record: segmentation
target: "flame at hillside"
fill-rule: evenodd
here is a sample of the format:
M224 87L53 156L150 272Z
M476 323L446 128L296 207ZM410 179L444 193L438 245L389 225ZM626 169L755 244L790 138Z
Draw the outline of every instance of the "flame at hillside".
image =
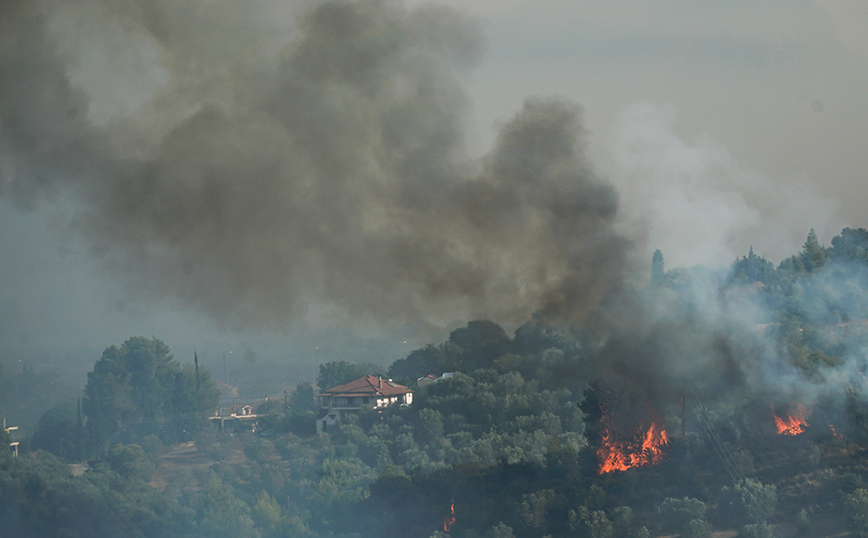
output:
M612 418L608 410L604 405L600 426L602 430L600 447L596 450L600 463L599 475L616 471L625 471L631 468L641 467L659 464L663 457L663 448L668 442L668 437L661 418L653 409L651 410L652 420L651 425L646 429L641 425L635 435L627 439L616 439L613 434Z
M444 517L443 524L443 532L449 532L456 521L454 504L454 498L450 505L450 513Z
M807 419L812 412L799 403L795 406L787 409L784 417L779 416L775 411L774 406L772 408L773 416L777 430L778 435L795 436L804 433L809 425Z

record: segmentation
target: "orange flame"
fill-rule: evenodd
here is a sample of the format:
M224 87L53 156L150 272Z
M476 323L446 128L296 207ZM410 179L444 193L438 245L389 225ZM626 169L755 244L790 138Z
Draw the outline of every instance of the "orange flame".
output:
M668 442L668 436L657 413L652 411L653 418L651 426L643 433L641 426L632 440L613 440L608 425L609 418L605 410L600 423L603 428L602 440L597 452L600 463L599 474L617 471L624 471L631 468L655 465L661 462L663 457L663 448Z
M843 440L843 435L837 433L833 425L829 424L830 431L834 438L838 439L839 440Z
M806 418L810 416L811 411L806 409L802 404L796 404L794 413L792 408L788 409L785 418L779 417L774 410L774 405L772 408L773 416L776 426L778 435L795 436L804 433L809 425Z
M443 528L444 532L449 532L456 521L454 505L454 498L450 505L450 514L444 517L443 524Z

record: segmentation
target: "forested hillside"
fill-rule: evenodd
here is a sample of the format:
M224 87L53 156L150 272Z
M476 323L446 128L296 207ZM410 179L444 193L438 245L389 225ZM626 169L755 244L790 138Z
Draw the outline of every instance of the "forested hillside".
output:
M137 337L107 349L88 377L82 399L45 412L19 458L0 451L0 532L1 536L292 537L566 537L710 536L713 531L732 531L743 536L829 536L846 532L868 535L868 389L868 230L847 228L824 247L811 231L802 250L776 266L752 250L725 268L666 269L661 251L652 256L650 285L616 290L583 320L565 319L543 310L510 334L494 322L479 319L453 331L447 340L411 352L384 370L337 361L320 365L319 389L377 372L415 390L413 405L363 409L324 433L314 434L314 386L302 382L288 401L272 400L260 407L256 430L219 431L204 419L217 407L217 392L205 369L180 365L160 340ZM420 377L455 374L419 387Z

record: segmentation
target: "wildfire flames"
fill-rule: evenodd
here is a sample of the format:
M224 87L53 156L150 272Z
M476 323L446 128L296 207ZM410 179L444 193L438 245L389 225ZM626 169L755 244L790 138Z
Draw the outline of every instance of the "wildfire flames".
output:
M801 404L797 404L794 408L790 408L786 410L786 417L779 417L775 411L773 405L772 410L778 434L781 435L795 436L804 432L809 425L807 418L812 413Z
M450 513L444 517L443 524L443 528L444 532L449 532L456 521L455 512L455 507L454 509L455 504L453 499L450 505Z
M599 474L617 471L624 471L631 468L655 465L661 462L663 457L663 448L668 442L667 434L660 418L657 413L652 411L652 424L645 432L641 426L632 439L622 440L613 439L611 431L610 418L605 409L601 419L602 439L597 454L600 461Z

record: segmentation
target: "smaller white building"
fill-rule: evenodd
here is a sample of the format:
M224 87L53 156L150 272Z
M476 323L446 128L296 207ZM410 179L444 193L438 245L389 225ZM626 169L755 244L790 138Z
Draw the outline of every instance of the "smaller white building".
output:
M447 372L439 376L432 374L422 377L417 380L417 386L422 387L428 385L441 380L452 378L455 374L452 372Z

